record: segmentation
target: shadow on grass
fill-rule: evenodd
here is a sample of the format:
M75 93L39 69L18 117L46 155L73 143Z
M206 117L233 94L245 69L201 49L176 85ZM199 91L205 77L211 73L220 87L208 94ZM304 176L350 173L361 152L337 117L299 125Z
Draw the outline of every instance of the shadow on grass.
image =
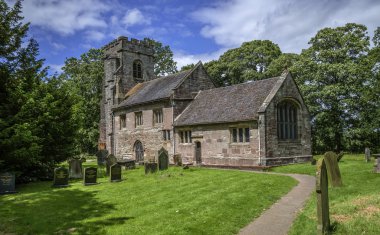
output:
M67 188L45 188L41 191L29 190L25 193L21 192L13 197L4 198L0 198L1 205L0 212L3 218L0 222L0 232L8 232L20 234L102 234L105 226L120 225L134 217L107 217L112 211L116 210L115 205L107 202L103 202L97 199L97 194L102 193L95 191L87 191L69 187Z

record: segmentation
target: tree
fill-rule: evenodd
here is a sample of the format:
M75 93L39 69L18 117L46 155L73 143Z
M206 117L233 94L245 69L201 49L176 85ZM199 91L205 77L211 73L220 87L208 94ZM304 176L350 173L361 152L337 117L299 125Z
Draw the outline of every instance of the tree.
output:
M152 44L153 44L155 58L154 59L154 71L155 75L162 76L166 76L164 75L175 73L178 71L176 67L176 63L173 59L173 53L168 45L164 46L163 46L161 42L156 41L152 39L148 39L148 41Z
M286 69L291 71L292 66L299 60L300 55L292 53L284 53L274 60L271 63L268 68L266 72L266 76L269 77L273 77L278 76Z
M39 51L38 44L34 39L30 39L26 46L22 46L23 39L27 36L28 24L22 24L21 9L21 4L18 0L11 9L4 1L0 0L0 26L1 30L0 43L0 71L1 75L0 92L0 142L1 170L10 170L16 172L17 181L29 181L36 178L45 177L51 172L55 164L64 160L69 156L71 143L70 135L72 130L69 121L71 103L54 79L47 79L46 70L43 66L44 59L37 59Z
M237 84L249 80L259 80L266 77L266 73L272 61L279 57L281 55L281 51L278 45L268 40L256 40L248 42L244 42L241 47L229 50L222 55L217 61L210 62L205 66L208 72L215 82L220 85Z
M347 143L345 139L346 134L355 129L359 128L363 114L362 105L364 104L363 95L366 89L372 89L367 85L370 78L367 57L369 50L369 37L367 36L366 27L358 24L349 23L342 27L332 28L325 28L319 31L309 42L311 46L307 49L302 51L300 60L294 64L292 70L299 85L302 91L312 117L313 137L314 150L319 151L332 150L341 151Z
M77 126L76 130L73 134L75 138L76 153L95 153L97 149L97 142L99 134L100 106L103 76L104 72L102 57L102 50L98 49L90 49L89 51L81 55L79 59L73 57L66 59L61 78L65 80L64 86L68 91L71 97L75 100L75 104L71 107L72 115L71 120L73 125Z
M193 63L189 64L186 65L181 67L180 71L190 70L191 69L195 67L195 64Z

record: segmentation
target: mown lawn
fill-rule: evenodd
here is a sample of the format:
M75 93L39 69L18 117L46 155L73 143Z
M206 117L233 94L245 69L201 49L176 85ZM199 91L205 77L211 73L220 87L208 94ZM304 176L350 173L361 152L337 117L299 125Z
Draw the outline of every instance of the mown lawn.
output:
M218 170L199 168L184 169L173 167L166 171L146 176L142 168L123 172L123 182L110 183L107 178L98 178L100 184L92 186L83 186L81 181L71 181L71 186L66 188L51 188L52 182L41 182L18 186L19 194L0 196L0 233L25 234L234 234L251 221L296 185L296 181L290 177L260 174L230 170Z
M334 234L352 234L356 235L363 234L380 235L380 174L372 173L374 162L373 158L371 163L364 162L364 155L345 155L339 164L343 183L343 187L339 188L329 188L330 210L330 219L334 230ZM314 192L304 209L298 216L293 225L289 234L316 234L317 219L316 214L316 195ZM273 171L277 172L296 173L315 175L316 167L309 164L303 164L286 166L274 168Z

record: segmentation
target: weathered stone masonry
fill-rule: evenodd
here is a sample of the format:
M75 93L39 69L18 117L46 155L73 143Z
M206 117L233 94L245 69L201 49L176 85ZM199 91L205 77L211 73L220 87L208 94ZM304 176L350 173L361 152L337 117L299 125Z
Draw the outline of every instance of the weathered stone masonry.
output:
M102 94L99 147L107 149L119 158L136 159L143 150L143 161L153 160L162 147L168 151L173 164L173 154L181 155L183 163L198 165L250 167L261 165L277 165L311 160L311 132L309 114L298 88L288 71L279 77L221 88L216 88L200 62L192 69L164 77L155 78L153 71L153 49L146 39L142 41L121 37L104 47L105 54L104 61L105 74ZM281 120L282 130L286 131L285 136L279 137L279 114L279 106L285 102L291 104L294 110L287 110L286 119ZM162 122L155 121L155 112L162 112ZM125 117L125 127L120 127L121 117ZM137 125L136 118L142 114L141 124ZM142 143L142 150L138 151L136 143ZM183 140L184 134L189 135L189 139Z

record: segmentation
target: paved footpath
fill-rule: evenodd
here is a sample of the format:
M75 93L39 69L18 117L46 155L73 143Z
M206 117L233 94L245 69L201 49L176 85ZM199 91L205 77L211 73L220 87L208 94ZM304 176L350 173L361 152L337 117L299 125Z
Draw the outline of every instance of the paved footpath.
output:
M286 235L292 224L292 223L300 209L303 207L306 201L311 193L315 188L315 177L307 175L293 174L280 174L283 175L290 176L299 181L299 184L292 189L288 194L284 196L267 210L258 218L249 224L244 228L240 230L239 235ZM277 174L275 173L267 173L270 174Z

